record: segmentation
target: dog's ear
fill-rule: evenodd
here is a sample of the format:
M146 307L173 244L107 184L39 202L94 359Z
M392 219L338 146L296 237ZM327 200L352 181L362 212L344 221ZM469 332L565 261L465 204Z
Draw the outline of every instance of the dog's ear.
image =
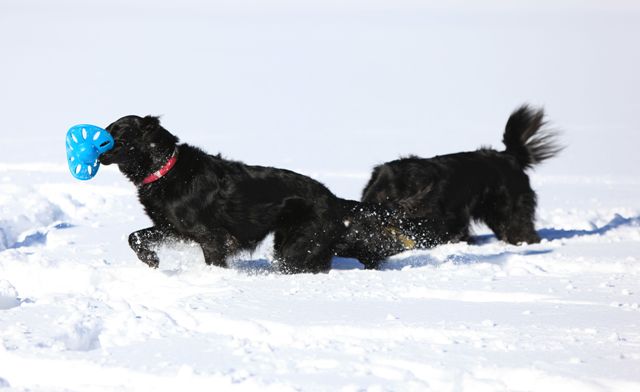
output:
M148 115L141 119L141 129L144 131L150 131L158 128L160 125L159 117L155 116Z
M153 138L157 141L164 140L168 144L174 145L178 143L179 139L161 126L160 121L158 116L148 115L141 119L141 127L143 134L149 137Z

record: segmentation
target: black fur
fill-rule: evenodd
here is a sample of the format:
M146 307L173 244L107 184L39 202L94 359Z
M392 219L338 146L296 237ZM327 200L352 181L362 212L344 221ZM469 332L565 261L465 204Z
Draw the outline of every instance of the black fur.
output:
M269 233L274 232L274 251L282 272L288 273L328 271L333 254L359 258L369 268L376 267L379 261L406 248L406 236L398 233L399 218L377 206L370 206L336 197L322 184L308 177L287 170L258 166L251 166L210 155L188 144L178 144L178 138L162 127L156 117L125 116L106 127L115 140L114 148L99 157L102 164L117 164L122 173L138 186L138 198L155 226L132 233L129 237L130 246L141 260L152 267L157 267L160 261L153 247L170 237L196 241L202 248L206 264L225 266L227 257L240 250L252 250ZM165 176L150 184L141 184L144 178L164 165L176 150L178 162Z
M397 208L406 213L413 225L420 247L429 247L443 243L470 240L469 226L472 219L486 223L499 239L514 244L523 242L536 243L541 241L534 227L536 196L525 170L556 155L561 149L555 142L556 135L544 128L544 113L542 109L534 110L524 105L512 113L506 125L503 141L506 146L505 152L482 148L476 151L443 155L427 159L412 157L397 160L377 166L363 192L362 201L369 203L382 203L388 208Z

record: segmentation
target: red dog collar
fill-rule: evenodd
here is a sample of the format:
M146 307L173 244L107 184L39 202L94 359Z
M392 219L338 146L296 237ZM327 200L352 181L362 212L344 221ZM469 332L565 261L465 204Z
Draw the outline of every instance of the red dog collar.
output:
M141 185L145 185L156 181L161 178L168 173L175 164L177 160L177 148L168 160L163 167L147 176L142 182Z

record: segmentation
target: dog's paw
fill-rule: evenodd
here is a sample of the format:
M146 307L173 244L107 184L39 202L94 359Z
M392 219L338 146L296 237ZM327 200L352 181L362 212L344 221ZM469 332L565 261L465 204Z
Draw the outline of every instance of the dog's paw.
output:
M361 260L360 261L363 265L365 270L375 270L379 269L380 264L379 261Z
M156 269L159 267L159 261L155 260L141 260L151 268Z
M156 253L151 251L144 251L146 252L141 252L137 254L137 255L140 260L141 261L146 264L151 268L158 268L159 264L159 259Z

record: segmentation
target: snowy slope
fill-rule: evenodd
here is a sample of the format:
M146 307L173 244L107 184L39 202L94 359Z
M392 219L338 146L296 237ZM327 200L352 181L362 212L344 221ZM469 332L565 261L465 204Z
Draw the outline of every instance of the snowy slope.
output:
M274 3L182 1L6 1L0 3L0 318L0 391L342 390L347 391L640 391L640 177L638 165L640 91L639 8L633 2L523 2L516 6L494 1L441 5L429 2L280 2ZM272 271L270 239L254 253L236 256L231 270L205 266L200 249L189 244L169 244L161 249L161 268L152 271L136 259L125 240L130 232L150 225L136 199L134 188L112 167L103 167L96 178L84 183L71 178L63 158L63 133L74 123L88 122L105 125L124 114L164 114L163 122L183 139L235 159L295 169L322 181L340 196L357 198L372 165L410 152L426 156L498 144L508 112L524 101L546 105L550 118L562 131L567 150L531 174L539 197L538 226L543 243L516 247L496 241L484 227L476 227L480 245L454 244L403 253L388 260L380 271L364 271L358 261L335 258L330 274L283 276Z

